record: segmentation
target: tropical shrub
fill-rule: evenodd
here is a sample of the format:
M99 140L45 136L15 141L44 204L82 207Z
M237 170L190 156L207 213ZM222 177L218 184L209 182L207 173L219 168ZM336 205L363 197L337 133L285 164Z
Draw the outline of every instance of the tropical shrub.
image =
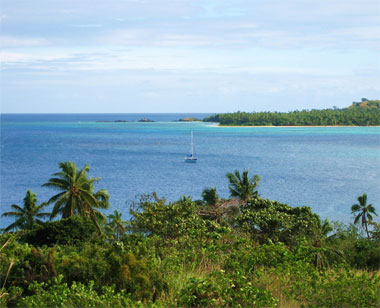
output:
M163 307L158 303L147 302L145 303L134 301L129 295L122 291L116 292L114 287L104 286L98 294L94 288L94 283L90 282L86 285L75 282L70 286L66 283L63 282L63 277L59 276L58 278L54 279L51 285L44 283L34 283L30 285L29 292L35 294L22 298L18 303L18 307L33 308L54 307L58 308L95 307L110 307L108 308L119 307Z
M211 274L205 277L189 279L180 293L180 304L189 307L246 307L251 306L258 307L277 307L278 301L274 298L270 292L259 288L252 283L251 279L239 271L228 274L222 270L220 271L212 272Z
M246 206L244 204L241 208L241 214L237 217L235 222L238 228L251 234L253 238L258 240L263 244L269 239L274 242L280 241L293 247L301 238L314 239L321 233L321 222L319 216L313 213L309 207L291 207L277 201L273 201L266 199L256 198L250 200Z
M70 285L74 282L80 282L87 285L91 280L95 290L100 291L103 285L115 285L118 291L123 290L131 295L135 300L156 298L160 292L164 290L166 286L156 268L144 258L138 258L131 252L125 252L123 247L119 245L95 245L91 243L87 243L82 246L70 246L60 249L55 259L55 268L57 273L63 276L63 281Z
M164 239L174 239L186 234L195 237L200 237L202 232L206 232L206 226L204 220L196 213L197 205L188 198L184 198L174 203L165 204L165 200L145 200L140 203L137 209L131 208L130 212L132 216L131 223L132 229L137 232L141 232L148 235L157 235Z
M380 270L380 245L376 241L367 239L358 239L354 244L353 265L358 268L365 269Z
M44 245L51 246L59 244L61 245L70 244L78 244L97 236L98 230L90 218L82 216L73 216L68 218L50 222L47 222L40 226L36 226L30 231L25 233L21 236L20 241L28 243L35 246L42 246Z
M291 293L299 300L308 303L308 307L359 307L379 307L380 303L380 276L377 274L370 274L366 272L354 272L348 269L342 269L340 270L333 270L322 272L313 276L309 279L297 279L292 285L292 289ZM304 276L306 273L299 273Z

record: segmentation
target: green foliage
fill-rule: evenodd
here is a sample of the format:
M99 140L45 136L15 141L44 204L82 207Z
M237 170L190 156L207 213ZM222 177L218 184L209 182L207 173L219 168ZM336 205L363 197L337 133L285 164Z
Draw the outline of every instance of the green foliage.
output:
M371 222L373 219L372 214L377 216L377 214L373 205L371 204L367 204L367 195L364 193L363 195L358 197L357 199L359 203L357 204L352 205L351 210L354 215L357 212L359 212L356 216L354 220L355 225L356 224L361 220L362 227L365 228L368 238L370 238L370 237L368 229L368 222Z
M130 294L135 300L144 299L149 299L157 297L165 288L165 284L157 270L143 258L139 259L131 252L125 252L123 248L118 245L95 245L88 243L82 247L77 247L69 246L59 251L55 261L55 266L57 273L63 275L64 281L70 284L76 281L87 285L92 280L96 290L100 290L103 285L115 285L118 290L123 290Z
M380 223L377 223L372 221L368 223L374 228L370 231L369 231L371 235L371 238L375 241L380 245Z
M66 218L77 214L90 217L96 222L98 218L104 216L95 208L108 208L109 206L108 200L109 198L108 192L104 189L94 192L94 184L100 180L100 177L89 179L86 173L90 171L90 165L85 165L83 169L79 171L75 163L73 162L66 162L58 164L62 171L57 173L53 174L54 177L50 179L43 186L59 190L61 192L48 199L48 204L55 203L51 214L51 218L56 217L58 213L62 214L62 218Z
M197 237L201 236L202 232L206 231L206 223L196 213L197 205L188 198L184 198L174 203L165 204L165 200L154 200L150 199L141 201L139 205L138 209L131 208L130 212L132 216L131 225L134 231L138 232L142 232L149 235L157 235L165 239L173 239L185 234Z
M185 285L180 294L180 304L189 307L245 307L249 306L260 307L277 307L278 301L273 297L271 293L259 288L253 284L250 278L239 272L227 274L222 269L221 271L213 272L208 276L201 278L190 278Z
M380 108L376 104L371 104L372 108L357 108L335 109L313 110L294 111L286 113L280 112L255 112L249 113L245 112L241 112L218 114L205 118L204 121L209 122L218 122L222 125L240 125L245 126L249 125L258 126L302 126L351 125L363 126L374 125L380 125Z
M124 254L119 258L115 258L113 261L113 266L114 270L110 273L116 274L116 281L118 288L122 289L129 293L133 294L134 298L141 299L154 299L166 288L166 284L162 279L157 271L155 271L153 267L148 267L147 261L144 259L137 259L133 253L129 252Z
M293 246L301 239L305 237L310 240L314 239L320 232L321 228L321 222L319 216L313 213L309 207L291 207L277 201L273 201L266 199L256 198L249 201L247 205L241 208L241 214L236 219L236 223L239 228L251 234L253 238L265 243L269 239L275 242L280 241Z
M202 192L202 197L204 202L209 205L215 205L219 199L219 197L216 191L216 188L214 187L210 188L205 188Z
M380 276L377 274L369 274L366 272L356 273L348 269L343 270L337 270L319 273L311 277L302 278L292 283L292 287L291 294L299 300L304 301L308 303L307 307L358 307L379 307L380 303Z
M16 221L7 227L6 226L5 231L9 231L9 230L18 228L23 229L31 229L35 223L42 224L42 222L39 218L43 218L49 216L49 213L43 213L39 212L48 204L44 203L37 206L37 201L36 194L27 189L26 195L23 201L23 207L14 204L12 205L13 211L9 212L6 212L1 215L4 217L16 217Z
M100 289L103 285L107 284L108 278L107 276L111 267L109 262L106 258L107 246L103 245L98 245L91 243L83 243L82 245L61 247L56 253L56 256L54 261L56 272L64 276L64 281L70 284L76 281L86 284L90 281L94 282L96 288Z
M255 190L260 180L260 177L256 175L250 179L248 176L248 170L244 170L241 175L237 169L232 173L227 173L226 176L229 182L230 197L236 197L245 202L252 198L257 198L259 193Z
M34 293L34 295L24 297L18 302L18 307L33 308L52 307L61 308L92 307L163 307L159 304L137 302L131 299L129 295L122 291L120 292L116 292L114 287L104 286L98 294L94 288L94 283L90 282L86 285L75 282L70 286L66 283L63 283L63 277L59 276L58 278L54 279L51 285L44 283L34 283L30 285L29 292Z
M30 231L26 232L22 235L20 240L35 246L41 246L45 245L52 246L58 244L77 244L89 240L95 236L98 231L92 220L86 217L74 216L57 221L47 222L41 226L37 226Z
M362 97L361 102L353 102L351 106L347 107L350 109L380 109L380 100L369 100L365 98L363 98Z
M354 242L354 247L352 259L352 265L358 268L365 269L380 270L380 247L379 243L373 240L365 239L359 239Z
M120 236L124 234L127 231L126 228L127 221L123 221L121 217L122 215L121 213L116 210L114 210L114 213L110 215L108 215L108 219L109 221L108 225L113 229L115 233L114 238L117 242L118 241L120 240Z
M347 225L335 222L334 225L334 234L328 238L328 245L342 252L347 263L353 268L363 269L380 270L380 243L375 236L373 239L363 238L359 232L357 227L353 224Z
M0 307L10 307L14 306L13 303L17 301L17 299L21 297L23 290L22 292L22 288L12 286L14 287L9 287L9 289L2 288L0 294Z
M155 195L145 197L135 206L130 209L132 217L130 222L123 221L118 211L108 216L109 221L97 221L85 198L65 204L57 199L59 211L72 211L77 214L61 220L31 226L21 223L26 228L15 233L3 233L0 237L0 306L23 307L200 307L380 307L380 230L380 225L370 220L373 212L366 203L366 195L359 197L359 218L363 220L363 214L370 227L365 238L355 225L332 224L327 220L323 221L307 207L293 207L274 201L259 198L255 189L259 180L258 176L248 179L248 170L241 173L236 171L229 176L231 195L245 201L219 200L214 188L205 190L203 196L207 204L201 201L193 202L188 196L169 204ZM87 193L94 192L86 175L87 167L78 172L71 163L62 165L62 172L55 175L50 184L62 184L66 175L76 176L78 181L88 188ZM101 203L109 199L95 194ZM80 193L74 186L70 193ZM99 233L99 223L103 228L103 233Z

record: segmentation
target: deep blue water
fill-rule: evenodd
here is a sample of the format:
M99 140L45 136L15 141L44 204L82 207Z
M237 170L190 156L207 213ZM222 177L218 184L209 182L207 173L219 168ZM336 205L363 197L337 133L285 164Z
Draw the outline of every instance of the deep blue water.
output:
M90 177L102 177L96 188L106 188L111 196L111 207L107 213L117 209L127 218L129 208L125 201L137 199L137 195L155 192L169 200L176 200L183 195L188 195L200 200L202 190L206 187L215 186L220 196L228 198L228 185L225 174L236 169L242 170L248 168L251 175L258 174L262 179L259 186L260 196L297 206L307 205L324 218L328 217L332 220L351 221L350 208L358 196L366 192L371 203L380 211L380 127L284 128L219 127L210 123L183 123L174 121L191 115L202 119L206 114L38 114L2 114L1 118L0 201L1 212L8 211L11 204L21 204L27 188L35 192L40 202L45 201L57 191L41 187L58 169L58 162L75 161L80 168L87 162L91 167ZM183 159L189 148L191 130L193 131L198 159L197 164L186 164ZM106 121L121 120L136 121L144 117L157 121L153 123L130 122L126 123L100 123L95 121ZM0 217L0 228L8 225L12 220Z

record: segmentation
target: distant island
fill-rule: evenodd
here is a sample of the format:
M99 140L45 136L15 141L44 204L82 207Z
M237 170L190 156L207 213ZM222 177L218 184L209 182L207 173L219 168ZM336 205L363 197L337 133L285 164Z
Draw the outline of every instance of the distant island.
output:
M369 100L363 97L361 102L353 102L351 106L341 109L334 107L332 109L314 110L307 110L287 112L241 112L217 114L206 118L202 121L209 122L219 122L220 125L229 126L380 126L380 100Z
M124 123L129 121L126 120L115 120L111 121L107 120L100 120L95 122L100 123Z
M139 122L155 122L155 121L145 118L143 118L138 121Z
M182 118L177 121L184 122L195 122L200 121L202 120L192 117L188 117L186 118Z

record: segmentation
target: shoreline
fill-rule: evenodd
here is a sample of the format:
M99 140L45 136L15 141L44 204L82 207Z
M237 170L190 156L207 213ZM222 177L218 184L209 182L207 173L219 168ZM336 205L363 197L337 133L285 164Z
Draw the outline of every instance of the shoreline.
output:
M314 125L306 126L277 126L271 125L273 126L257 125L222 125L218 124L217 127L251 127L266 128L264 127L273 128L333 128L352 127L380 127L380 125L366 126L362 126L344 125L329 125L321 126L323 125L318 126Z

